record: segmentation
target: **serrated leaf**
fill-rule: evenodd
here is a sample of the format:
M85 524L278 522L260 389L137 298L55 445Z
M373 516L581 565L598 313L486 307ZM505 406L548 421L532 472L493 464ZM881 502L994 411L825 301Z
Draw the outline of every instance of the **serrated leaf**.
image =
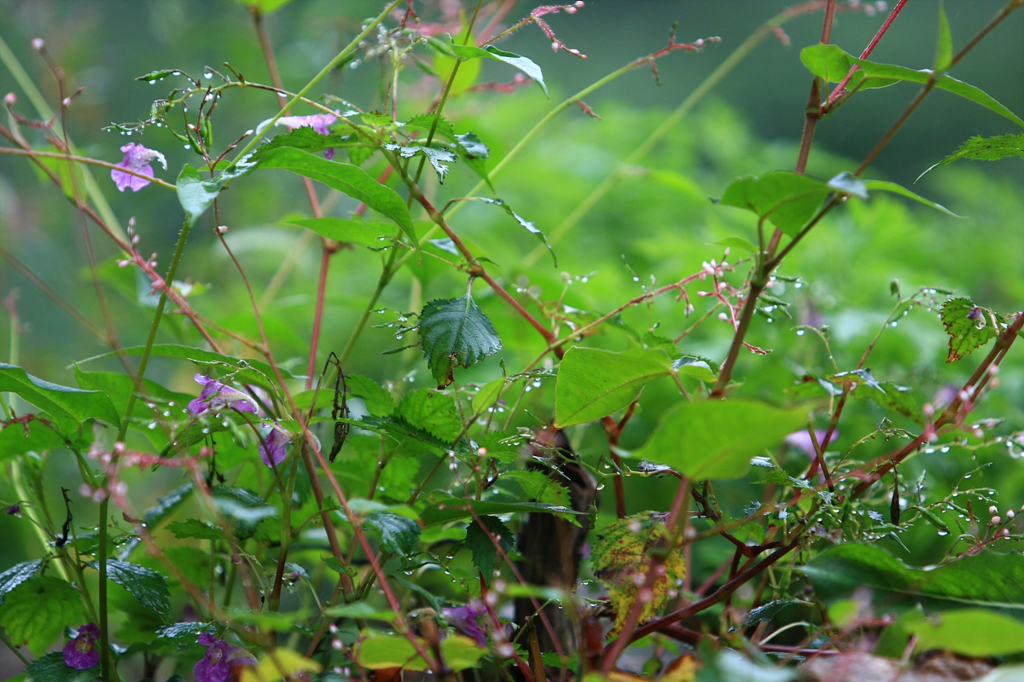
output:
M0 466L13 459L18 455L33 451L42 452L63 446L64 442L55 425L49 426L38 420L33 420L26 423L20 422L13 422L0 426Z
M349 393L362 399L371 414L377 416L388 416L394 411L394 399L390 392L374 380L360 375L346 375L345 379Z
M455 136L459 149L468 167L484 180L493 193L494 189L487 168L487 161L490 151L488 147L472 132L463 133Z
M100 667L96 666L83 670L77 670L68 666L65 662L62 651L57 651L41 657L31 662L24 672L26 682L93 682L98 679Z
M183 521L175 521L170 523L166 526L166 530L170 531L176 538L181 539L190 538L208 540L221 540L226 539L226 535L222 529L213 526L197 519L190 519Z
M35 577L24 581L5 596L4 602L0 607L0 620L10 640L17 646L31 642L41 649L51 644L66 624L81 624L85 617L81 594L67 582L53 577Z
M431 147L411 145L407 146L401 146L397 144L390 143L383 145L385 149L395 152L402 158L411 158L417 155L423 155L438 175L439 183L442 184L450 168L448 164L456 162L458 157L449 149L442 147Z
M457 138L452 125L442 116L435 116L434 114L426 113L412 117L404 123L404 127L411 132L423 133L422 138L426 139L427 134L433 129L435 138L441 138L446 139L451 142L456 142Z
M467 533L465 541L466 547L470 550L474 564L488 582L492 580L497 560L497 551L494 544L475 520L467 526ZM507 552L513 548L515 535L496 517L491 516L480 517L493 537L497 539L503 550Z
M557 257L544 232L538 228L534 223L526 220L521 216L514 212L505 202L500 199L496 199L481 197L478 199L483 202L501 207L503 209L526 230L537 237L549 251L553 258L555 267L557 267Z
M420 315L419 330L423 351L433 375L441 389L453 382L453 371L455 367L467 368L502 349L502 343L492 323L468 294L456 299L436 299L427 303Z
M363 520L364 526L377 532L382 537L382 547L385 551L402 556L413 555L416 551L421 528L417 522L404 516L388 511L374 511L365 515Z
M790 237L795 237L803 226L812 218L831 191L826 183L806 175L785 171L773 171L760 176L746 176L733 181L723 193L720 204L749 210L769 221Z
M716 380L718 375L719 369L713 362L705 358L694 356L683 355L673 361L672 368L676 373L682 376L687 376L707 382L712 382Z
M463 429L454 398L433 389L418 389L407 394L399 404L394 414L410 426L425 432L446 443L453 443Z
M393 190L378 182L358 166L330 160L318 155L294 148L283 147L270 150L262 155L255 166L260 169L284 169L320 182L361 202L395 222L405 233L418 251L418 240L406 202Z
M898 194L923 204L953 217L961 217L943 206L935 202L928 200L896 183L885 181L875 180L871 180L864 183L867 188L872 191L881 191Z
M168 618L170 614L169 592L166 579L163 575L142 566L114 559L107 561L107 576L109 580L123 587L142 605L153 610L164 618ZM92 567L98 570L97 564L91 563Z
M188 482L174 489L162 497L158 498L157 504L147 509L143 514L143 520L151 530L163 520L186 499L193 489L193 482Z
M64 435L72 439L77 438L81 423L92 418L101 419L115 426L120 424L119 416L109 398L103 393L96 391L88 391L54 384L28 374L20 367L0 362L0 392L11 392L45 412L53 420Z
M620 353L595 348L573 347L566 352L559 366L555 394L555 427L560 428L601 419L625 408L637 398L642 387L651 381L672 374L671 358L661 349L633 349Z
M997 337L1005 327L1005 322L992 310L974 305L969 298L957 298L944 302L940 314L944 328L950 337L947 363L954 362Z
M180 622L162 627L156 631L158 638L168 640L178 652L197 645L198 636L203 633L215 634L218 627L216 623L189 622Z
M779 444L786 435L806 426L809 408L780 409L761 402L737 399L725 401L711 400L699 400L678 403L663 414L659 423L645 444L635 455L653 462L665 464L695 480L740 477L747 471L752 457L762 454L764 449Z
M257 494L248 489L220 486L211 490L211 495L217 507L218 511L232 521L233 530L237 538L243 540L251 537L259 523L266 518L278 516L278 509L270 505Z
M615 625L608 634L611 639L620 633L651 567L652 551L662 552L665 572L657 575L652 586L653 599L642 606L638 623L644 622L665 605L669 598L669 593L685 575L686 567L679 549L669 549L669 534L661 518L645 512L614 521L599 533L590 553L594 575L603 582L608 589L616 615Z
M471 518L474 512L479 516L518 513L553 513L567 520L574 520L574 517L583 514L566 507L542 503L504 502L497 502L485 500L468 500L464 498L446 497L424 508L420 515L425 527Z
M506 63L518 69L538 83L547 96L548 92L541 68L530 59L514 53L503 51L489 44L486 48L480 48L473 45L457 45L452 39L450 47L451 52L461 59L467 59L486 58Z
M560 483L558 473L553 473L550 477L541 471L531 470L512 470L501 475L501 481L513 480L522 488L527 498L540 502L567 507L571 506L568 490Z
M518 458L519 449L527 440L518 434L508 434L498 431L491 431L480 437L477 445L487 450L487 456L492 457L503 463L512 463Z
M1019 156L1024 157L1024 132L1016 135L1010 134L988 138L977 136L972 137L959 148L956 152L930 167L919 176L918 180L936 167L948 164L960 159L992 161L1012 156Z
M19 563L0 573L0 605L2 605L4 600L4 596L26 581L33 577L42 565L42 560L38 559Z

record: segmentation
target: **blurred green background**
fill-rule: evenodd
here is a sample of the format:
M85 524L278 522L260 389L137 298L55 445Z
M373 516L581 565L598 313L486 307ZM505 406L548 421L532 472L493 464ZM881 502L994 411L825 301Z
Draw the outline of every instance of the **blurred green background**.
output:
M545 254L525 271L519 263L538 243L499 211L476 203L464 209L452 225L496 265L496 275L548 303L560 297L575 308L599 314L643 292L642 284L673 282L723 254L713 243L730 236L756 239L751 215L709 203L737 175L793 168L810 78L799 62L799 50L820 38L820 12L786 24L791 47L770 36L556 246L558 269ZM1012 159L994 165L965 162L932 171L914 189L965 217L957 220L889 196L849 204L826 220L782 268L803 283L772 292L790 303L794 319L756 320L749 341L776 351L765 357L742 356L736 374L746 395L778 402L796 399L779 392L803 372L831 372L826 351L812 335L796 336L795 323L829 324L838 368L851 369L893 305L888 283L898 277L905 293L922 286L948 287L1002 313L1024 308L1024 163ZM586 99L603 119L597 121L573 107L554 120L495 181L498 196L550 234L744 38L788 3L772 1L590 1L578 14L549 17L561 40L589 56L585 61L551 50L549 40L530 26L500 44L535 60L544 70L552 98L533 86L505 95L489 92L453 97L444 113L459 131L474 130L499 159L557 102L625 63L662 47L675 20L681 41L722 36L701 53L675 52L659 62L660 88L644 66ZM151 102L172 86L137 82L132 79L156 68L180 68L194 75L227 61L250 80L270 82L248 12L236 2L73 2L0 0L0 34L53 103L57 86L28 43L41 36L73 87L87 88L70 109L69 130L85 154L116 162L127 138L100 130L103 125L146 118ZM316 241L296 250L300 232L279 222L292 211L309 212L298 178L271 173L236 184L219 202L230 240L260 298L290 251L298 259L279 290L263 307L278 359L305 368L319 255ZM100 319L85 261L78 215L23 159L0 156L0 239L3 245L94 320ZM868 173L910 186L919 174L973 136L1016 132L1009 121L941 91L929 98ZM295 1L267 20L286 87L298 88L359 31L359 18L378 12L382 2ZM13 269L0 262L0 297L16 289L23 326L19 364L37 376L73 386L72 362L107 351ZM946 337L934 313L920 307L883 336L869 365L878 377L911 386L920 403L971 374L976 356L946 366ZM807 172L823 178L854 169L917 91L897 86L863 93L819 126ZM179 279L211 284L192 304L205 315L255 339L255 326L243 287L213 234L208 216L190 238ZM1024 12L1017 12L952 73L986 91L1018 114L1024 113ZM320 355L342 348L378 277L378 257L364 250L342 251L332 261ZM142 254L159 251L163 270L180 226L181 212L174 194L154 186L121 196L101 168L95 174L122 223L136 215ZM927 496L943 496L979 463L996 462L986 481L996 481L1011 507L1023 501L1021 468L1002 445L974 452L959 448L928 458ZM938 4L912 0L872 58L927 69L934 53ZM464 279L430 259L401 271L380 302L382 324L432 298L461 295ZM498 360L516 372L542 349L539 338L480 285L473 291L505 341L505 352L460 375L460 381L487 381L499 375ZM348 370L392 382L406 375L416 387L431 384L417 350L381 357L380 350L405 346L387 326L366 330ZM143 343L150 313L140 314L134 274L109 265L115 252L93 229L100 261L107 263L114 319L125 346ZM220 145L275 113L273 96L249 90L228 93L219 108L215 136ZM1003 433L1024 429L1024 361L1017 347L1004 364L1001 390L979 409L978 417L1004 417ZM321 86L367 109L380 107L379 67L373 62L334 73ZM666 297L623 315L623 325L676 337L688 326L682 305ZM627 449L641 445L675 390L667 381L650 385L622 443ZM959 49L1004 3L958 0L947 4L955 44ZM860 13L838 16L832 41L858 54L885 19ZM409 67L399 89L399 119L423 112L436 91L436 81ZM722 360L732 333L728 325L713 319L687 339L687 351ZM846 411L838 450L871 432L886 414L867 401ZM157 175L172 181L181 165L199 159L164 131L149 129L142 142L167 154L169 169ZM630 510L668 508L671 485L629 481ZM190 367L157 359L150 374L178 391L195 393ZM467 168L456 167L443 188L431 187L440 202L464 194L477 180ZM600 430L580 428L572 436L586 458L596 460L604 446ZM554 382L535 391L525 403L538 421L550 416ZM172 315L161 340L198 344L193 332ZM6 70L0 68L0 92L16 91L19 111L30 115L29 103ZM723 491L722 500L737 514L751 494L739 484ZM624 349L626 334L607 328L587 343ZM509 82L515 73L502 64L486 64L481 80ZM0 360L9 357L10 318L0 314ZM856 451L860 460L880 455L891 447L880 439ZM941 557L933 534L903 541ZM689 288L699 316L709 306L699 284ZM20 549L5 550L0 569L21 559ZM374 176L384 169L378 155L363 165ZM426 2L422 20L435 20L441 8ZM915 458L904 475L914 478L926 467ZM355 204L342 198L332 212L344 216ZM156 481L134 490L152 497L161 487ZM524 16L533 5L520 2L508 17ZM0 516L0 538L15 527ZM86 369L117 368L100 360Z

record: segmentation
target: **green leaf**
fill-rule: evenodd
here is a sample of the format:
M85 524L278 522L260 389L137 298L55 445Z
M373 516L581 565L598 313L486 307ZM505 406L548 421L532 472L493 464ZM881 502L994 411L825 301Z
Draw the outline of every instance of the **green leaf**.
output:
M98 666L82 670L77 670L68 666L65 662L61 650L41 657L32 662L24 671L26 682L92 682L98 678L99 672Z
M870 198L864 181L851 173L844 171L828 181L827 186L832 189L842 194L854 196L866 201Z
M356 375L347 375L345 379L349 393L363 400L370 414L383 417L392 414L395 406L393 397L390 392L375 381L364 376Z
M26 423L18 422L13 422L0 426L0 464L6 463L17 455L32 451L42 452L62 447L64 442L59 433L53 428L38 420L33 420Z
M162 575L145 567L114 559L110 559L107 564L107 575L109 580L123 587L142 605L157 612L162 618L168 618L170 614L169 592L167 587L166 578ZM98 570L98 565L94 563L90 566Z
M962 145L956 152L930 167L919 176L918 180L931 170L939 166L948 164L960 159L993 161L1012 156L1020 156L1024 159L1024 132L1016 135L1010 134L989 138L974 136Z
M185 163L176 181L176 188L179 201L186 215L187 224L191 226L195 224L196 220L210 207L223 187L222 183L215 180L204 180L200 172L190 165Z
M422 133L421 138L425 139L433 128L434 134L435 139L442 138L452 142L457 140L452 124L442 116L436 116L432 113L424 113L411 118L403 124L408 132Z
M939 9L939 25L937 47L934 67L933 71L938 74L945 72L951 65L953 57L953 47L950 26L942 3L940 0Z
M407 394L402 400L395 411L395 416L402 419L406 424L425 432L446 443L453 443L463 429L454 398L441 392L431 389L418 389Z
M257 526L263 519L277 516L279 509L270 505L257 494L248 489L220 486L213 489L211 494L219 512L231 520L236 537L243 540L252 536Z
M846 597L859 586L866 585L878 591L957 602L1024 613L1024 556L1017 554L998 554L988 551L972 556L966 556L938 566L909 567L880 546L849 543L830 548L813 559L801 569L812 583L818 596L827 602Z
M455 367L467 368L502 349L502 343L492 323L476 304L469 292L458 299L436 299L427 303L420 315L419 331L424 355L427 359L429 368L441 389L453 381L453 371Z
M669 551L670 536L661 515L644 512L612 522L600 533L591 550L591 559L594 575L603 582L608 589L616 615L615 624L608 636L613 638L621 631L651 568L652 552L661 552L665 572L657 575L652 586L653 598L644 604L640 611L639 623L643 623L668 602L670 593L685 576L686 568L681 551L677 548Z
M250 359L243 360L204 349L175 344L152 344L151 357L166 357L186 359L200 365L214 365L231 372L240 381L245 383L272 384L275 373L269 364L261 361ZM121 350L125 355L136 356L143 355L145 346L132 346ZM78 364L100 359L117 357L117 353L111 352L80 360ZM295 375L285 368L278 367L285 378L304 379L305 375Z
M62 434L73 439L77 437L81 423L89 419L96 418L115 426L120 424L119 415L108 397L97 391L88 391L57 385L27 374L22 368L0 362L0 392L13 392L27 402L44 411L56 423Z
M45 648L59 636L64 626L81 624L85 617L81 594L67 582L53 577L36 577L26 580L6 595L4 602L0 607L0 620L10 640L16 645L31 643L34 648Z
M493 577L497 560L497 551L492 541L475 520L467 526L467 533L465 541L466 547L471 551L473 563L489 583ZM505 552L510 551L514 545L515 536L497 517L491 516L480 517L493 537L497 540Z
M749 400L731 399L727 401L713 400L699 400L678 403L663 414L658 425L644 446L634 454L650 461L665 464L695 480L737 478L744 475L752 457L762 454L764 449L778 444L788 434L806 426L809 408L780 409L764 403Z
M490 382L480 388L472 398L471 405L474 413L481 413L494 405L498 399L505 384L505 378L503 377Z
M672 368L677 374L694 378L707 382L712 382L716 380L719 369L713 365L711 361L701 357L684 355L672 361Z
M714 243L717 245L728 247L731 249L741 249L751 253L756 253L759 247L755 244L748 240L740 237L729 237Z
M374 608L364 601L360 601L328 608L323 611L324 615L334 618L369 619L391 621L395 618L395 613L390 610L379 610Z
M142 81L146 82L153 81L158 81L168 77L181 75L181 71L178 69L159 69L147 73L134 79L137 81Z
M801 174L785 171L773 171L759 177L747 176L733 181L725 191L720 201L722 205L733 206L749 210L769 221L790 237L795 237L803 226L812 218L830 192L829 186L820 180Z
M564 428L571 425L595 421L625 408L637 398L643 386L655 379L672 374L672 361L664 351L659 349L633 349L620 353L595 348L573 347L566 352L558 368L555 397L555 428Z
M285 169L320 182L361 202L395 222L406 234L418 250L417 237L408 208L404 200L393 190L378 182L358 166L335 161L294 148L283 147L270 150L261 156L256 165L258 169L269 168Z
M769 621L775 618L785 607L796 604L807 604L807 602L794 599L779 599L767 603L750 611L745 622L748 625L755 625L763 621Z
M871 191L881 191L898 194L923 204L953 217L961 217L941 205L926 199L907 189L896 183L886 181L874 180L869 180L864 183L867 188Z
M411 158L417 155L423 155L438 175L440 185L442 184L450 168L449 164L457 161L457 156L450 150L442 146L420 146L414 145L406 146L390 143L383 145L385 149L395 152L402 158Z
M327 217L310 219L298 218L289 219L286 223L307 228L322 236L336 241L362 245L375 248L386 246L391 236L386 231L390 225L383 223L367 223L361 220Z
M263 14L269 14L276 11L293 0L237 0L235 1L258 10Z
M974 305L969 298L957 298L948 300L943 304L940 314L944 328L950 337L947 363L951 363L996 338L1005 327L1005 322L992 310Z
M558 482L557 474L549 477L540 471L532 470L512 470L501 475L501 481L513 480L522 488L526 497L536 501L567 507L571 506L568 489Z
M358 651L358 662L360 666L372 669L380 669L401 667L413 671L422 671L427 669L425 661L419 657L411 642L406 637L399 635L388 635L372 632L360 645ZM445 662L452 671L457 672L476 666L480 658L489 652L470 638L460 635L450 635L440 642L441 652ZM427 651L429 646L421 642Z
M190 538L208 540L221 540L227 538L223 530L197 519L189 519L184 521L176 521L169 523L166 527L176 538L181 539Z
M544 245L552 256L554 261L554 266L557 267L557 257L544 232L536 227L534 223L526 220L511 209L505 202L500 199L496 199L481 197L478 199L483 202L501 207L526 230L537 237Z
M918 637L916 651L939 649L973 657L1003 656L1024 651L1024 624L1013 618L983 609L961 609L925 615L920 609L901 615L894 627Z
M518 69L538 83L547 96L548 92L541 68L530 59L510 52L503 51L489 44L486 48L480 48L473 45L458 45L451 41L450 49L454 55L462 59L486 58L506 63Z
M174 489L162 497L158 498L157 504L145 510L143 514L143 520L147 526L151 530L163 520L187 498L193 489L193 482L188 482Z
M897 81L913 82L924 85L933 77L933 72L927 69L918 71L904 67L880 63L854 58L835 45L818 44L801 50L801 59L806 67L815 75L832 82L839 82L854 64L861 66L850 83L850 88L856 87L862 79L866 82L862 87L883 87ZM981 105L1023 127L1024 121L982 90L944 74L936 80L935 86Z
M345 146L352 147L354 137L334 134L324 135L309 127L301 127L294 129L287 133L277 135L260 146L246 159L249 164L257 164L270 150L287 147L299 149L312 153L321 152L326 149Z
M363 522L365 526L379 533L382 539L382 547L385 551L402 556L410 556L416 552L419 536L421 529L417 522L404 516L388 511L374 511L365 515Z
M33 577L42 565L42 559L23 562L14 565L0 574L0 605L3 604L4 596L26 581Z
M478 516L517 513L552 513L568 520L583 512L576 512L569 508L556 505L541 503L501 502L473 500L468 501L464 498L446 497L428 506L421 512L420 517L426 527L471 518L474 511Z
M162 627L156 631L158 638L168 640L170 644L174 646L177 651L182 651L197 645L198 636L203 633L216 634L218 625L214 623L190 622L180 622Z

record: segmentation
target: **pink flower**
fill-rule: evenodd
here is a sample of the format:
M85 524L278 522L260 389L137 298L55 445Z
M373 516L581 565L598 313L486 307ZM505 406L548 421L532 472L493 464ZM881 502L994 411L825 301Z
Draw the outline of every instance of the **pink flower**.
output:
M784 438L785 444L802 452L811 459L816 459L816 452L812 441L810 435L807 430L793 432ZM827 431L815 429L815 435L819 444L824 446L823 441ZM830 444L834 443L839 435L839 430L833 432Z
M451 608L443 608L442 613L448 624L473 639L483 647L487 646L486 632L481 625L481 619L486 613L485 608L478 603Z
M160 152L148 149L138 143L130 143L120 148L124 155L123 161L115 166L153 177L153 170L150 164L153 160L158 160L166 171L167 167L166 159ZM115 169L111 171L111 176L121 193L128 187L135 193L150 183L147 179Z
M188 403L188 410L192 416L197 416L211 409L217 410L226 407L231 407L240 412L257 413L257 405L250 397L243 392L225 385L218 381L202 374L196 374L194 378L196 382L204 386L200 396Z
M207 633L199 634L198 644L208 647L206 654L194 667L194 675L197 682L226 682L237 679L238 667L254 667L258 664L256 658L243 648L230 644L224 640L216 638Z
M261 458L265 465L269 467L275 467L281 464L284 460L287 454L287 449L291 442L290 434L285 431L275 422L271 427L268 433L264 434L258 449Z
M310 127L316 132L323 135L330 135L329 127L336 121L340 112L336 111L334 115L326 113L304 116L286 116L279 119L275 124L285 126L292 130L303 127ZM325 158L332 161L334 153L334 149L328 149L324 151Z
M66 643L62 651L64 661L66 665L76 670L86 670L97 665L100 658L100 652L95 646L100 637L99 628L93 623L88 623L80 628L76 637Z

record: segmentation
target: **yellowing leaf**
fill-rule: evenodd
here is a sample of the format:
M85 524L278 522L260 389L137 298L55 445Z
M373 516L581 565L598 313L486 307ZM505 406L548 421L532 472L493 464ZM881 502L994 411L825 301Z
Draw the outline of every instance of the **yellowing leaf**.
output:
M289 649L279 648L262 655L257 669L243 668L240 677L240 682L275 682L304 671L318 673L322 671L322 665L315 661L305 658L298 653Z
M681 553L668 547L669 535L661 516L645 512L613 522L601 532L592 551L593 573L607 586L616 614L616 622L608 636L613 637L619 634L636 600L640 588L645 584L651 565L653 552L667 553L662 564L665 572L655 578L652 586L653 598L642 606L639 622L645 622L669 600L669 593L685 575L686 568Z

